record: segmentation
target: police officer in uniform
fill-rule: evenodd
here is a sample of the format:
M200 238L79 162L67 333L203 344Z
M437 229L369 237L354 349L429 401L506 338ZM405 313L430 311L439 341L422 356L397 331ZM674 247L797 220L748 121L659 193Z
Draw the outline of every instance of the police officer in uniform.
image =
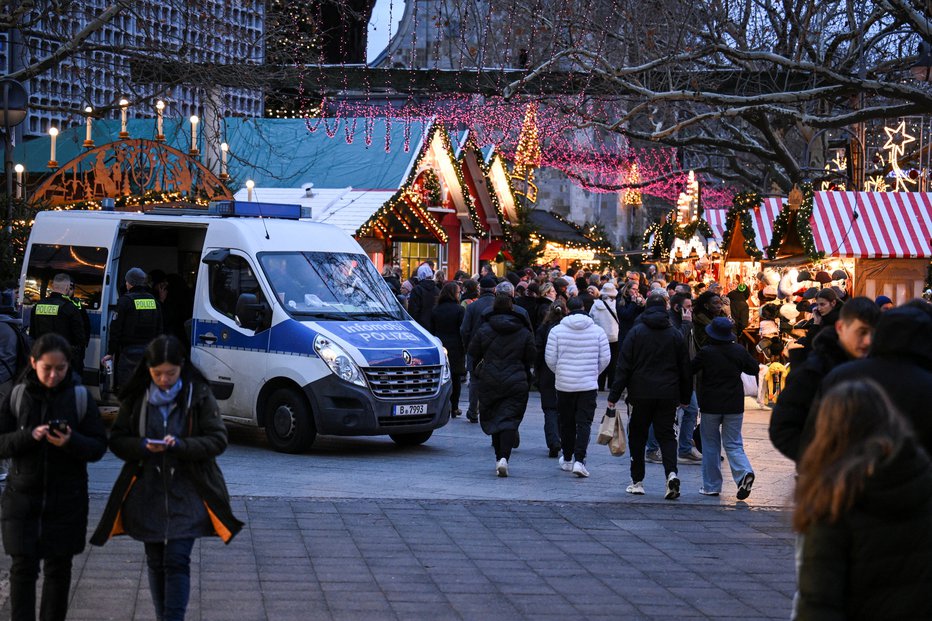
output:
M78 310L81 316L85 335L85 340L84 344L85 350L89 346L91 334L91 327L88 313L82 302L75 296L75 284L72 279L68 292L64 297L72 303Z
M137 266L128 270L125 277L126 291L118 300L116 310L110 324L109 330L107 356L103 357L104 362L115 358L115 386L122 387L132 374L142 358L147 344L158 335L162 333L162 317L158 302L146 284L146 273Z
M71 277L63 272L55 275L51 284L51 292L31 309L29 333L34 341L46 333L57 333L66 339L71 346L72 354L71 365L76 377L80 378L84 368L84 360L85 348L88 340L80 310L66 297L72 286Z

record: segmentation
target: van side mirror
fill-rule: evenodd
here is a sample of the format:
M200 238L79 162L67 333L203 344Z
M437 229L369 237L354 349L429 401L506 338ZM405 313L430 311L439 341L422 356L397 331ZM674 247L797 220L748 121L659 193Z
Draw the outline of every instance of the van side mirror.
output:
M237 300L235 310L235 318L239 326L249 329L258 330L265 326L266 319L269 315L269 306L264 302L259 302L257 296L251 293L241 293Z
M230 249L215 249L203 257L202 262L208 265L221 264L230 256Z

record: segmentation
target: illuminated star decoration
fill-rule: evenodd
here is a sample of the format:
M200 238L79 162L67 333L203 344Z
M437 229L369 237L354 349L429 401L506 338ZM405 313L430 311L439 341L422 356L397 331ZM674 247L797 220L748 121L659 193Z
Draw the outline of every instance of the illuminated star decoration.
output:
M915 137L908 134L905 127L905 121L901 121L895 129L888 127L884 127L884 131L888 138L883 148L889 152L889 161L893 175L896 181L894 191L907 191L906 183L916 183L916 181L908 178L899 167L898 159L904 155L905 151L905 145L915 141ZM897 136L902 136L898 141Z

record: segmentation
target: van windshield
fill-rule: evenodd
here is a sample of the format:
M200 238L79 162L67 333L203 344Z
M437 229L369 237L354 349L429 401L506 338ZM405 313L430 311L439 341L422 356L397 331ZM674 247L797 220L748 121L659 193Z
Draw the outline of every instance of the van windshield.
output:
M326 320L339 320L404 319L404 313L395 296L366 256L359 254L319 252L260 253L259 261L275 295L289 314L296 317Z

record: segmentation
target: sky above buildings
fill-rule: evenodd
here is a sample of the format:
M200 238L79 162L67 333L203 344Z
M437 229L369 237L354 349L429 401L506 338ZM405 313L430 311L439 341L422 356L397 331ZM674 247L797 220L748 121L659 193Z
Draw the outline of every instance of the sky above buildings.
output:
M368 28L367 49L367 62L373 61L387 46L391 36L397 31L398 25L404 13L405 0L376 0Z

